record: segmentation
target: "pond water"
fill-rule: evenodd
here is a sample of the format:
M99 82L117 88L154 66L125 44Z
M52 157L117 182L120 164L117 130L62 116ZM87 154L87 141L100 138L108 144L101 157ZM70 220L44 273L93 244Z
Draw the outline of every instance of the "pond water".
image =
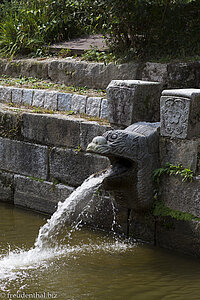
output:
M44 249L41 253L30 250L37 236L39 228L47 221L44 216L14 207L11 205L0 203L0 299L33 299L86 300L126 300L187 299L199 299L200 261L186 256L182 256L140 243L128 243L102 233L84 229L73 231L68 242L53 249ZM70 232L70 228L66 228L66 232Z

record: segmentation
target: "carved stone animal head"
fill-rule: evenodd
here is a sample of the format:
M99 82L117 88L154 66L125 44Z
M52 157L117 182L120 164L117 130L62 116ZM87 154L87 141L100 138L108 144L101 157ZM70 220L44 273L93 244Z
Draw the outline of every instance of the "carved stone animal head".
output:
M87 151L99 154L108 157L111 163L111 168L108 176L104 180L104 188L113 191L116 202L121 206L128 209L132 209L137 211L144 210L150 207L153 201L153 187L152 176L153 170L159 166L158 151L158 130L161 123L151 123L139 122L141 123L136 123L128 127L124 130L114 130L108 131L102 136L95 137L91 143L87 146Z

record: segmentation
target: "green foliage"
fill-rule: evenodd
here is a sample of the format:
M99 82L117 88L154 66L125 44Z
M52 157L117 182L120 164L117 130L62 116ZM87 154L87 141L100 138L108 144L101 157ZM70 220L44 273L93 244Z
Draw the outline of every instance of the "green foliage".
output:
M154 169L153 176L153 181L157 184L159 184L161 176L165 174L171 176L171 175L178 176L178 175L182 177L182 180L183 182L188 181L192 181L194 176L193 171L189 168L182 168L184 167L180 164L176 165L172 165L171 163L166 163L165 167L159 168L155 170Z
M1 54L5 56L11 56L16 53L25 54L32 52L42 54L42 48L45 44L66 39L82 34L84 31L79 21L78 15L80 12L79 1L69 1L60 0L56 1L48 0L47 1L41 0L28 1L22 0L11 0L10 5L6 4L3 10L3 14L0 26L0 42Z
M69 49L61 49L58 53L58 57L63 57L61 58L69 57L71 54L71 50Z
M36 89L51 89L63 92L69 93L73 93L86 94L89 96L96 96L105 97L106 93L105 90L97 89L90 89L85 86L84 87L72 86L67 86L64 84L58 84L48 81L33 77L30 77L20 76L16 78L10 77L6 75L2 75L0 78L0 84L2 85L13 86L29 88Z
M191 221L192 220L200 221L200 218L198 218L193 215L189 213L182 212L177 210L174 210L166 206L165 205L162 201L156 201L153 208L153 215L156 216L160 216L162 217L169 216L177 220Z
M36 181L41 182L41 183L45 181L44 179L36 177L30 176L27 177L30 179Z
M39 107L34 107L33 105L33 110L31 111L32 113L45 114L53 114L56 112L54 111L53 110Z
M17 52L26 53L31 51L35 51L44 44L45 40L44 39L45 32L47 32L50 25L48 23L48 19L45 13L45 7L42 9L36 7L35 2L27 2L21 1L16 7L17 1L11 1L11 10L6 13L3 17L3 19L0 25L0 42L1 54L5 56L7 55L12 56Z
M200 1L174 0L129 0L125 1L117 0L104 0L107 15L106 24L106 28L108 35L108 42L112 51L118 56L122 56L128 60L133 59L145 59L153 57L159 58L168 56L168 58L183 57L187 55L192 55L199 54L200 46L199 34L200 28L199 24L200 10Z
M79 144L75 149L74 151L77 153L81 152L82 150L82 148Z
M84 54L80 57L82 57L82 59L89 61L102 62L106 65L111 62L116 61L116 56L114 54L105 52L104 51L100 52L99 52L97 47L94 47L89 50L86 50Z
M171 58L195 55L199 55L200 49L200 41L199 37L200 27L199 21L200 17L200 0L128 0L124 1L118 0L37 0L29 1L21 0L11 0L0 3L0 46L1 54L5 56L11 56L16 53L21 54L32 54L41 56L48 51L48 44L53 42L65 40L85 34L100 32L106 34L110 50L117 57L122 57L126 60L135 59L145 59L153 57L159 58L166 57ZM107 63L113 58L106 54L95 53L90 52L85 54L85 58ZM46 44L47 48L43 48Z

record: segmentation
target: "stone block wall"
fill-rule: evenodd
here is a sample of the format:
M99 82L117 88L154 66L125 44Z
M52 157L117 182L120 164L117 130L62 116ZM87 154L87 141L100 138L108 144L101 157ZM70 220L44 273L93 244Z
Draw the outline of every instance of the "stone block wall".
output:
M92 122L81 119L55 114L42 114L22 112L16 108L13 112L4 104L0 104L0 201L10 202L20 206L45 213L51 214L56 210L57 202L65 200L67 196L89 176L108 167L109 163L108 159L100 156L89 154L85 152L86 147L96 135L101 135L111 127L107 126L101 126L96 122Z
M200 118L199 120L200 110L199 104L200 96L200 90L194 89L186 89L184 90L167 90L163 91L161 99L161 124L160 153L161 165L164 166L167 162L173 165L182 165L183 168L190 169L193 171L193 182L182 182L181 178L174 179L173 177L169 178L166 178L166 182L162 184L162 197L164 202L171 208L186 212L192 213L197 217L199 217L200 204L199 183L199 169L200 135ZM179 199L183 197L182 201Z
M199 234L200 222L200 171L199 167L200 151L200 121L199 117L200 113L199 109L200 89L177 89L175 90L167 90L163 91L160 103L161 112L160 162L162 167L165 167L166 163L170 163L175 166L181 165L185 172L190 169L193 173L193 180L184 180L179 172L175 175L162 175L159 187L159 199L163 204L164 211L160 210L160 215L152 221L154 224L154 239L159 246L200 257L200 238ZM170 210L170 214L165 213Z
M107 100L102 97L90 97L82 95L66 93L63 93L55 91L43 90L31 89L11 87L4 86L0 86L0 101L4 103L11 103L20 105L24 105L33 106L37 108L42 108L55 111L71 111L75 113L86 114L90 116L106 119L108 119L108 107Z
M86 148L95 136L102 135L105 131L110 130L110 126L101 126L96 122L90 122L83 119L61 114L52 114L32 113L18 109L12 109L5 105L8 103L33 105L54 110L69 110L94 116L102 116L109 119L114 126L123 128L137 121L159 121L159 100L163 84L147 82L115 80L108 86L108 99L37 90L0 87L0 118L0 201L4 201L45 213L52 214L56 209L58 201L64 201L68 195L90 175L107 168L110 164L107 158L86 153ZM118 218L123 226L122 232L126 232L126 226L129 225L129 233L136 238L151 242L163 247L198 256L200 255L199 245L200 211L200 109L199 103L200 97L200 90L192 89L180 90L166 90L162 92L160 103L161 134L160 139L160 162L163 167L167 162L176 165L180 164L185 168L190 168L194 174L192 182L183 182L181 177L164 176L160 186L161 199L165 206L172 210L194 215L190 220L180 220L167 216L156 217L149 214L142 214L134 213L127 217L127 211L119 210ZM94 222L89 220L88 224L95 226ZM107 196L107 200L107 205L111 205ZM141 111L138 106L145 108ZM105 217L107 212L105 207Z
M18 77L19 75L29 77L36 77L46 80L50 80L54 82L63 83L67 85L86 86L90 88L105 89L112 80L139 80L160 82L167 88L200 88L200 61L190 62L175 62L163 63L147 62L135 63L135 62L120 64L109 63L109 64L82 61L70 58L59 59L53 58L43 60L39 59L28 59L14 60L9 62L5 59L0 59L0 75L4 74L13 77Z

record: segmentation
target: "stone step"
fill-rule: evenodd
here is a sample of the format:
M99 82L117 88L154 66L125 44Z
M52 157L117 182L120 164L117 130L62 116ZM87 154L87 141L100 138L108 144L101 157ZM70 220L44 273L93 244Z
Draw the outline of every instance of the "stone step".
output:
M40 108L44 108L49 110L58 111L65 111L82 114L103 119L108 119L107 99L105 99L102 97L90 97L82 95L76 94L65 93L54 91L34 89L18 88L14 87L0 86L0 101L6 103L10 103L22 105L27 105Z
M108 48L106 44L105 40L102 35L98 34L100 35L91 35L82 37L59 43L54 44L49 46L49 49L51 53L58 53L64 50L63 53L64 55L64 51L69 52L70 55L75 55L80 56L86 52L84 51L92 50L90 49L95 49L99 52L109 51L108 50Z

